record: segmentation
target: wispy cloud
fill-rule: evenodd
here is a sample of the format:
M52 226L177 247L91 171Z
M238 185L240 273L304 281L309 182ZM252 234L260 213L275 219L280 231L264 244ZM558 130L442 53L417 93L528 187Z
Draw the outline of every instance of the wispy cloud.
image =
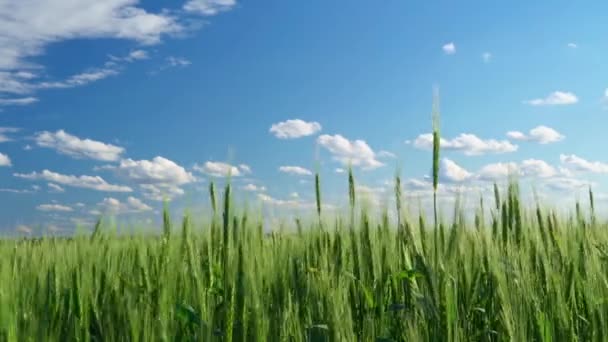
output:
M42 82L35 85L35 89L58 89L71 88L75 87L82 86L113 76L118 75L119 71L115 69L111 68L102 68L100 69L95 69L87 71L82 73L76 74L63 81L46 82Z
M322 127L320 123L316 122L307 122L300 119L293 119L273 124L268 131L280 139L293 139L313 135L321 131Z
M170 67L185 67L191 65L192 63L191 61L183 57L180 57L170 56L166 58L167 65Z
M184 4L183 8L185 11L205 16L213 16L223 12L231 10L237 4L236 0L190 0Z
M377 155L369 145L363 140L349 140L341 135L337 134L338 135L320 135L317 140L318 145L328 150L332 155L333 159L341 163L346 166L350 164L353 166L361 167L363 169L375 169L384 165L383 163L377 160Z
M107 192L132 192L131 188L127 186L115 185L107 183L104 179L99 176L95 176L81 175L83 176L65 175L47 170L43 170L42 172L32 172L27 174L15 173L14 176L20 178L31 180L42 180L68 186Z
M49 189L49 192L58 193L64 193L65 191L65 189L58 185L53 183L48 183L47 185Z
M305 168L298 166L281 166L280 168L279 166L279 171L285 173L295 175L305 176L309 176L313 174L312 171L309 170Z
M53 133L46 131L36 134L34 139L37 145L41 147L54 149L59 153L80 159L91 159L103 161L115 161L119 159L121 155L125 150L121 147L89 139L82 139L68 133L63 130L59 130Z
M264 192L267 190L266 187L253 184L250 183L242 187L243 190L251 192Z
M31 104L38 102L38 98L34 97L24 97L20 98L0 98L0 106L23 106Z
M51 211L62 212L70 212L75 211L71 207L63 205L57 204L43 204L37 206L36 209L40 211L51 212Z
M530 130L528 134L525 134L519 131L513 131L507 132L507 136L512 139L516 140L537 142L541 144L547 144L557 142L563 140L565 137L560 133L554 129L546 126L541 125L534 128Z
M496 154L513 152L517 151L518 147L507 140L486 139L482 139L473 134L463 133L453 139L447 139L441 138L440 145L442 149L459 151L467 155L471 156L489 154L489 153ZM413 143L414 147L420 149L429 150L432 148L433 138L431 133L426 133L418 136Z
M567 44L567 47L574 49L578 48L578 44L574 43L575 42L571 42Z
M530 100L524 101L524 103L534 106L541 106L564 105L569 105L577 103L579 101L578 97L574 93L570 92L559 91L555 91L543 98L538 98Z
M19 128L11 127L0 127L0 143L12 141L13 139L8 135L10 134L19 132L20 130Z

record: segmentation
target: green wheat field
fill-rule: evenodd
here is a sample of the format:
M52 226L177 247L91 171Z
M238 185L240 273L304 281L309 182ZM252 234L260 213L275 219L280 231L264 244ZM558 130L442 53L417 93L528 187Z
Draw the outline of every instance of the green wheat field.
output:
M407 213L399 175L395 179L394 201L397 207L376 212L364 208L355 192L356 183L352 171L348 174L350 213L340 215L323 212L321 178L315 176L316 212L312 217L294 218L285 225L265 229L263 216L235 208L230 183L220 190L211 184L208 190L214 213L205 219L190 215L172 219L165 210L162 233L118 235L112 225L101 219L92 232L68 238L10 239L0 240L0 341L10 341L605 341L608 335L608 227L595 217L592 190L588 202L576 205L571 215L545 209L541 203L522 203L517 183L513 180L505 189L495 185L493 201L481 201L472 215L457 205L449 221L437 213L437 203L432 217ZM433 187L436 193L439 180L439 126L434 120Z

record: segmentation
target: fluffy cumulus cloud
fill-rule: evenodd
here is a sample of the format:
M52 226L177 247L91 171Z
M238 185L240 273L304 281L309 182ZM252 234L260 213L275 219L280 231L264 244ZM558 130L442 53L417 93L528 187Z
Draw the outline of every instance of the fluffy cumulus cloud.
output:
M274 124L270 127L269 132L273 134L280 139L293 139L313 135L321 131L322 127L320 123L316 122L308 122L298 119L293 119Z
M561 153L560 158L561 162L566 168L581 172L600 173L608 173L608 163L605 163L597 161L589 161L573 154L567 155Z
M198 164L193 167L194 170L215 177L238 177L244 174L252 173L250 167L244 164L238 166L234 166L228 163L211 161L207 161L202 165L198 165Z
M507 136L512 139L516 140L537 142L541 144L547 144L557 142L563 140L564 136L560 133L554 129L546 126L541 125L534 128L530 130L528 134L523 133L518 131L513 131L507 132Z
M43 170L41 173L35 172L27 174L14 173L14 176L20 178L31 180L42 180L68 186L107 192L130 192L133 190L127 186L109 184L104 179L99 176L95 176L81 175L83 176L65 175L47 170Z
M68 206L57 204L43 204L37 206L36 209L40 211L51 212L51 211L60 212L72 212L73 210L74 209Z
M443 50L445 54L451 55L456 53L456 45L452 42L448 42L450 43L447 43L442 46L442 50Z
M352 141L338 134L339 135L322 135L318 137L317 142L320 146L328 150L332 154L333 159L345 165L351 165L360 167L364 169L375 169L384 165L383 163L377 160L376 154L368 144L363 140L354 140Z
M530 100L524 101L526 103L533 106L539 106L562 105L569 105L577 103L579 99L574 93L570 92L559 91L555 91L543 98L538 98Z
M116 174L133 182L139 184L140 188L143 192L145 197L149 199L160 201L165 199L170 200L176 197L183 195L185 191L180 187L193 182L197 179L189 172L185 168L170 160L161 156L157 156L151 160L141 160L125 159L120 161L119 165L115 166L105 166L104 169L113 170Z
M46 131L39 133L35 136L35 141L38 146L53 149L62 154L81 159L85 158L103 161L115 161L119 159L122 153L124 153L124 148L117 146L89 139L82 139L68 133L63 130L59 130L53 133Z
M104 211L113 214L117 214L134 213L150 211L152 210L152 207L142 202L141 200L131 196L127 198L126 202L121 202L120 200L110 197L105 199L97 205ZM94 212L95 214L98 212Z
M184 4L183 9L188 12L199 14L205 16L211 16L216 15L222 12L231 10L237 4L236 0L190 0Z
M518 168L517 164L512 162L506 163L497 163L489 164L484 166L478 171L477 176L480 180L494 181L507 178L518 173Z
M113 168L118 174L134 182L142 184L167 184L182 185L195 181L195 177L181 166L170 160L161 156L157 156L150 160L141 160L125 159L120 161L119 165Z
M461 182L466 180L472 177L472 174L462 167L453 161L444 157L441 162L441 166L440 168L442 179L453 182Z
M501 140L489 139L485 140L480 138L473 134L463 133L453 139L449 139L441 138L440 143L442 149L458 151L471 156L489 154L489 153L496 154L513 152L517 151L518 147L507 140ZM413 142L415 148L428 150L432 149L433 143L433 135L430 133L419 135Z
M10 158L6 154L0 153L0 167L8 167L12 166L12 163Z
M285 173L294 175L309 176L313 174L311 171L305 168L298 166L281 166L280 168L279 166L279 171Z
M558 171L552 166L542 160L534 159L528 159L521 162L519 166L519 171L522 176L532 177L547 178L553 177L557 175Z

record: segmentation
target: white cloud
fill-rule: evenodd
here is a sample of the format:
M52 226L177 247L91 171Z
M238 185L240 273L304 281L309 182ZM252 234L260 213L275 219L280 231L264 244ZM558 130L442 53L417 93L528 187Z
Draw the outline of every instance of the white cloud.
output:
M336 168L335 171L335 173L342 174L340 173L345 173L346 171L345 169L341 168Z
M250 183L242 187L243 190L251 192L262 192L266 191L266 187L262 186L258 186Z
M519 170L521 175L531 177L548 178L556 176L558 173L555 168L544 161L535 159L528 159L521 162L519 166Z
M38 207L35 208L40 211L44 211L48 212L52 211L63 212L72 212L73 210L71 207L63 205L57 204L44 204L36 206Z
M292 209L297 208L309 208L313 207L313 203L308 203L302 202L296 199L283 200L274 198L266 194L261 193L257 195L261 201L267 204L272 205L279 207L290 208Z
M305 168L298 166L282 166L278 168L280 172L286 173L294 175L309 176L313 174L312 171L309 170Z
M31 227L24 225L19 225L15 228L16 232L28 235L32 234L33 230Z
M12 166L12 163L10 159L7 154L0 153L0 167L8 167Z
M247 174L251 174L252 172L252 170L250 166L245 164L240 164L238 167L242 173Z
M482 59L484 62L485 63L489 63L491 60L493 56L490 52L484 52L482 55Z
M0 106L19 106L28 105L34 103L38 101L38 98L34 97L25 97L23 98L0 98Z
M50 192L61 193L65 192L65 189L58 185L53 183L49 183L47 184Z
M445 54L451 55L456 53L456 45L452 42L448 43L447 43L442 46L442 50L443 50Z
M574 49L578 48L578 45L575 43L571 42L567 44L568 47Z
M325 148L333 155L333 159L345 165L351 164L354 166L358 166L364 169L374 169L383 166L384 164L376 159L376 154L364 140L357 140L351 141L338 134L336 135L322 135L318 137L317 142L319 145Z
M236 0L190 0L182 7L185 11L194 13L205 16L213 16L223 12L231 10L237 4Z
M396 154L393 153L389 151L382 150L378 152L378 157L381 158L386 158L395 159L397 158Z
M570 92L559 91L555 91L544 98L538 98L526 101L523 102L533 106L563 105L569 105L577 103L579 100L577 96L574 93Z
M238 177L242 175L243 169L239 169L238 167L222 162L207 161L203 166L196 165L192 168L196 171L215 177L228 177L226 176Z
M591 185L589 182L573 178L557 177L558 178L553 178L546 181L544 185L550 189L558 191L570 192L581 189L589 187Z
M558 172L555 168L544 161L535 159L527 159L520 163L510 162L504 162L489 164L484 166L477 172L476 177L478 180L491 181L503 180L512 176L536 178L550 178L558 175Z
M478 172L478 177L483 180L492 181L508 178L509 176L514 175L518 173L518 168L516 163L509 162L511 163L495 163L486 165L481 168Z
M181 196L185 193L183 189L176 185L168 184L141 184L140 187L143 193L144 197L151 200L158 201L171 200L177 197Z
M460 151L469 156L491 153L495 154L513 152L517 150L519 147L506 140L500 140L491 139L483 140L473 134L462 133L457 137L453 139L447 139L441 138L440 143L442 149ZM432 149L433 141L433 137L431 133L419 135L414 142L414 146L419 149Z
M299 193L295 192L291 192L289 196L292 198L298 198L300 197Z
M150 58L146 50L135 50L130 52L126 60L128 61L143 60Z
M320 123L316 122L308 122L298 119L294 119L274 124L270 127L269 132L274 134L277 138L282 139L293 139L313 135L321 131L322 127Z
M91 176L85 175L79 176L59 174L48 170L43 170L41 173L35 172L24 174L15 173L14 176L17 177L30 180L43 180L68 186L108 192L130 192L132 191L131 187L109 184L104 179L99 176Z
M14 189L4 188L0 188L0 192L12 193L17 194L29 194L33 193L37 191L36 189L32 190L28 189Z
M440 169L442 177L449 181L457 182L461 182L466 180L470 178L472 174L453 161L444 157L441 162L441 166Z
M572 169L576 171L584 172L599 173L608 173L608 164L597 161L592 162L584 159L573 154L569 155L561 154L560 159L561 163L567 167Z
M114 167L107 167L113 169L120 175L129 179L134 182L141 184L162 184L181 185L190 183L195 181L196 179L191 173L186 171L183 167L170 160L160 156L156 156L151 160L139 160L125 159L121 160L118 166Z
M192 62L186 58L170 56L166 58L167 66L172 67L184 67L188 66L192 64Z
M513 131L507 132L507 136L512 139L516 140L537 142L541 144L547 144L560 141L564 139L564 136L560 133L552 128L545 126L541 125L531 129L527 135L521 132L517 131Z
M27 68L32 66L28 58L43 54L46 46L52 43L71 39L94 38L108 38L132 40L145 44L154 44L159 43L163 34L177 33L184 30L175 17L166 10L158 14L150 13L140 7L136 7L138 0L112 0L108 1L88 0L80 0L76 2L61 0L31 0L27 1L6 1L0 4L0 15L3 19L0 23L0 44L3 48L0 52L0 69L10 70Z
M15 133L21 130L19 128L11 127L0 127L0 143L11 141L13 140L6 134Z
M53 149L60 153L77 158L86 158L103 161L117 161L125 150L124 148L89 139L82 139L61 130L54 133L46 131L39 133L35 136L35 140L38 146Z
M44 82L36 85L35 87L41 89L60 89L71 88L75 87L82 86L113 76L118 75L119 72L114 69L105 68L101 69L95 69L78 74L74 75L70 77L64 81Z
M151 211L153 208L144 203L140 200L134 197L128 197L126 202L122 202L117 199L109 197L110 198L104 198L104 200L97 205L110 213L115 214L136 213L140 212ZM100 211L95 211L91 214L98 214Z

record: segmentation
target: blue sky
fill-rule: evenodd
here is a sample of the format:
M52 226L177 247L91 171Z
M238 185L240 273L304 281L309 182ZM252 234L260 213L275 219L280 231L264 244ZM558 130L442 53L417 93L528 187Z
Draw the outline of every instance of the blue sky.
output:
M304 210L312 205L311 171L320 170L327 207L340 207L344 202L346 180L342 170L352 163L363 193L378 204L390 196L391 180L398 166L403 172L406 194L423 202L431 190L427 181L431 158L428 148L433 87L440 88L443 146L442 191L447 199L457 193L486 194L493 181L503 182L509 174L519 176L524 189L535 189L547 200L583 198L588 185L592 185L600 202L605 200L608 161L602 149L608 104L608 69L603 66L608 58L607 30L601 13L608 13L608 3L594 0L583 5L562 1L513 2L502 4L479 1L374 2L366 1L286 1L184 0L180 1L94 0L31 0L19 2L0 0L0 216L0 232L62 231L73 229L76 223L88 224L103 213L130 220L156 219L164 198L170 198L174 211L207 206L206 189L211 179L222 184L229 169L239 198L279 211L285 209Z

